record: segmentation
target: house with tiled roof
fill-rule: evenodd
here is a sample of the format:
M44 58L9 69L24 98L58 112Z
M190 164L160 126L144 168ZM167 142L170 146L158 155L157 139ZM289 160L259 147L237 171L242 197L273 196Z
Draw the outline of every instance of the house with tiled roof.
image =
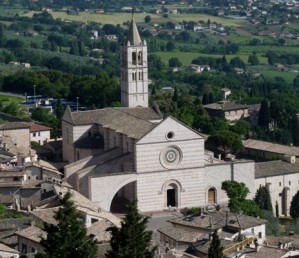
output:
M191 216L179 217L168 220L173 225L166 228L159 229L160 237L160 241L170 249L180 250L201 257L207 257L208 251L214 231L217 230L221 243L224 248L224 254L229 257L238 257L232 255L247 246L255 247L255 243L262 244L265 238L265 220L241 214L237 214L225 211L206 212L199 216Z
M203 106L209 114L210 116L215 117L213 116L219 117L223 117L229 121L234 121L238 120L242 118L247 118L248 116L248 107L245 105L227 101L219 101L219 102L208 104Z
M0 257L3 258L19 258L19 254L21 254L16 250L11 248L5 245L0 243Z
M46 143L50 140L50 132L51 128L35 122L23 122L29 126L30 136L30 141L38 142L41 146L42 145Z

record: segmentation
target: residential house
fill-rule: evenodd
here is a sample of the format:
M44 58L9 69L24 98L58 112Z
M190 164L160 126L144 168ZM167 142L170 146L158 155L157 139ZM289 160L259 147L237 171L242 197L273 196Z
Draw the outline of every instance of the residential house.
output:
M40 242L42 238L46 238L46 232L41 228L34 225L33 225L14 233L17 235L18 239L18 249L21 254L34 256L37 252L43 252L44 249L40 243Z
M208 65L201 65L191 64L189 67L190 71L197 72L195 73L200 73L204 71L205 70L210 71L210 66Z
M187 250L187 252L200 257L207 257L207 253L211 242L212 234L215 230L217 230L226 255L230 255L251 244L253 247L255 242L262 243L265 238L265 225L266 221L261 219L240 214L236 214L226 211L215 211L204 213L200 216L190 216L174 218L169 220L172 226L158 230L160 234L160 241L165 244L170 249Z
M46 143L50 140L50 132L51 128L34 122L23 122L26 124L31 127L29 128L30 134L30 141L38 142L41 146L42 145Z
M3 258L19 258L20 256L18 251L7 246L1 243L0 244L0 257Z
M248 107L245 105L240 104L227 101L220 101L215 103L209 104L203 106L209 114L210 116L223 117L227 120L230 121L235 121L244 118L248 117Z

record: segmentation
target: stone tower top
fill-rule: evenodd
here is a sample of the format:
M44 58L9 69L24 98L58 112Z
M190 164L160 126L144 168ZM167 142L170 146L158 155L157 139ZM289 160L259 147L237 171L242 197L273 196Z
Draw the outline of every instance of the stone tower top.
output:
M142 43L137 27L134 19L134 16L132 16L132 18L128 34L128 44L131 45L141 45Z

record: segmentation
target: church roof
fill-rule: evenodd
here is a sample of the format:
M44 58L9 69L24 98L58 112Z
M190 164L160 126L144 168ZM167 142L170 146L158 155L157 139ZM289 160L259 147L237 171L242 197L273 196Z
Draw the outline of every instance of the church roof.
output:
M96 123L102 126L123 134L135 139L139 139L156 126L147 120L155 120L163 118L152 108L140 107L134 108L108 108L96 110L73 112L71 115L72 123L75 125L84 125Z
M129 41L131 45L140 45L142 43L137 27L133 16L132 18L128 34L128 41Z
M255 178L259 178L275 176L279 176L288 174L299 173L299 163L292 163L294 164L285 161L277 160L275 161L264 162L256 163L255 166Z

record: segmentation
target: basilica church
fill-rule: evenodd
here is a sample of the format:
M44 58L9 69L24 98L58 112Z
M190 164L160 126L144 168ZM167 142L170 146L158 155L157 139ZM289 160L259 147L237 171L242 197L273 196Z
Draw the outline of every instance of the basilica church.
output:
M160 211L174 208L178 209L196 207L204 207L228 202L226 194L220 187L223 180L234 180L246 183L250 191L249 199L255 193L254 178L254 161L238 160L227 162L217 159L211 152L204 150L204 139L200 133L190 128L173 117L163 117L157 105L149 107L148 100L148 78L147 45L145 41L141 40L134 18L132 19L127 38L127 44L121 47L121 74L120 78L121 90L121 103L122 107L73 112L67 108L62 119L63 149L63 159L69 163L65 168L65 178L70 185L104 210L113 212L121 203L127 201L138 200L138 207L141 212L149 212Z

